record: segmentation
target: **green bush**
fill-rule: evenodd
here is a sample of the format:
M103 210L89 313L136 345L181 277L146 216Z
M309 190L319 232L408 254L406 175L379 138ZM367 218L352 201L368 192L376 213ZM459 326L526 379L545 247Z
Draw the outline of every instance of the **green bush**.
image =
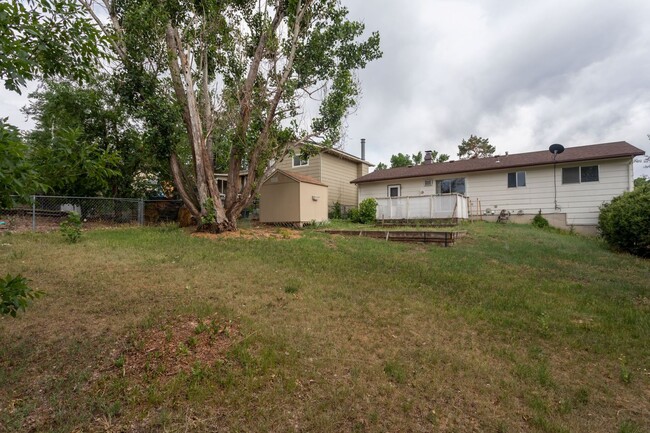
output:
M376 214L377 202L374 198L367 198L360 203L358 209L351 209L348 214L349 218L353 222L365 224L374 222L376 218Z
M25 311L25 308L29 305L30 301L41 296L42 292L31 289L27 284L27 279L19 275L13 277L8 274L5 278L0 278L0 315L9 315L15 318L19 310Z
M65 221L60 224L60 231L69 243L75 243L79 241L81 237L81 230L82 224L80 214L76 212L70 212L67 217Z
M547 219L543 217L540 210L537 215L536 214L532 221L532 225L539 228L547 228L549 227L549 223Z
M335 202L330 213L329 218L332 219L342 219L343 214L342 213L342 208L341 203L337 201L338 202Z
M642 185L630 192L626 192L615 198L608 204L601 205L598 226L598 230L607 243L613 247L643 257L650 257L650 185Z

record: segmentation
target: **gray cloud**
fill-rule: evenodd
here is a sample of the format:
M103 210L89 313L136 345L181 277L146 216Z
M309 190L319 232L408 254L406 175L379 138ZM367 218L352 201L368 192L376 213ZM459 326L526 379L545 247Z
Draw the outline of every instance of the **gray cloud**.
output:
M359 139L364 136L368 141L367 157L374 162L385 161L396 151L414 152L432 148L454 155L461 140L474 133L489 138L499 152L516 152L543 149L555 141L574 146L608 141L625 140L650 152L646 134L650 132L650 34L645 18L650 16L650 3L632 0L613 3L586 1L507 2L503 1L413 1L405 5L394 2L370 2L356 0L348 2L352 16L365 22L367 29L380 31L384 57L359 74L364 91L361 106L349 120L347 151L357 153Z

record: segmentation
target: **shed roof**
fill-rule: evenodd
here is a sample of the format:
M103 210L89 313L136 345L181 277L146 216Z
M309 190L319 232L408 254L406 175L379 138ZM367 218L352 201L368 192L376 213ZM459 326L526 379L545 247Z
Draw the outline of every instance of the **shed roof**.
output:
M523 153L445 162L444 163L424 164L408 167L401 167L375 171L352 181L351 183L361 183L388 180L449 174L535 166L553 164L553 155L547 150ZM606 159L644 155L644 151L624 141L565 148L564 152L557 155L556 162L561 163Z

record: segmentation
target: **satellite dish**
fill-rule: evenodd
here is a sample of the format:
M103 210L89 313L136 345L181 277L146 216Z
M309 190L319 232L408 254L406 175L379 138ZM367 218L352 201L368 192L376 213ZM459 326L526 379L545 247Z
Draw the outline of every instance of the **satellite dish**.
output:
M549 147L549 151L555 155L560 154L564 151L564 146L560 144L553 144Z

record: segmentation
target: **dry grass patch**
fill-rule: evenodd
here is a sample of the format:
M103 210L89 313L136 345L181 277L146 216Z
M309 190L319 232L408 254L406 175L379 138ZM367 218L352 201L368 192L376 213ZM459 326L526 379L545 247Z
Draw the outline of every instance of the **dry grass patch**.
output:
M143 330L141 333L133 335L128 349L114 354L114 366L122 375L144 380L148 374L154 373L159 376L173 376L181 372L191 372L192 368L199 364L211 365L225 358L227 352L240 336L238 327L230 320L224 320L215 315L207 318L181 317L167 322L161 326Z
M214 240L223 239L244 239L249 240L272 239L296 239L301 237L302 235L301 231L283 227L259 226L252 226L249 228L242 228L235 232L226 232L217 234L197 232L192 233L192 236L201 238Z

